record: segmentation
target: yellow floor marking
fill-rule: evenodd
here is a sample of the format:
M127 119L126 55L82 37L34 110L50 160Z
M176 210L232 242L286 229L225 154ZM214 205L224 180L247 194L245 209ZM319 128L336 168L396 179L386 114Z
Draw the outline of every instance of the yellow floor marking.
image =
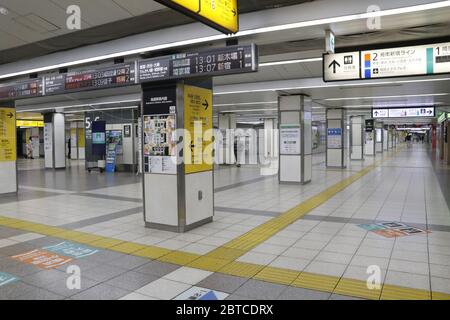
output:
M340 279L337 277L316 274L304 272L302 272L297 279L294 280L291 286L314 290L327 292L332 293Z
M381 296L381 300L431 300L431 294L429 291L410 288L407 288L396 286L385 284L383 288Z
M432 292L432 300L450 300L450 294L441 293L437 292Z
M379 300L381 293L381 289L368 289L366 281L347 279L341 279L338 284L334 291L335 294L350 296L373 300Z
M293 281L297 279L300 273L297 271L284 269L280 268L270 267L266 267L259 272L259 273L254 276L254 279L265 281L278 284L287 285L292 285Z
M173 251L167 249L158 247L150 246L146 246L146 248L133 252L133 255L146 258L153 259L157 259L168 254Z
M379 297L379 293L374 293L363 286L363 281L335 277L291 270L235 261L239 257L279 232L292 223L301 218L313 209L319 206L378 166L382 161L376 161L375 163L367 167L289 210L283 214L266 222L250 231L203 256L181 251L176 251L154 246L144 245L96 235L59 228L8 217L0 217L0 225L73 241L77 239L94 247L103 248L131 255L182 265L187 265L194 268L231 275L261 280L273 283L284 284L296 287L371 299ZM389 285L384 285L381 296L382 299L431 299L431 293L426 291ZM450 294L432 292L433 299L441 299L450 300Z
M254 277L258 272L264 268L264 266L255 264L236 261L233 261L222 268L218 270L218 272L229 275L237 276L241 277L250 278Z
M196 254L178 251L173 251L165 255L158 259L159 261L185 266L197 259L201 257L200 255Z

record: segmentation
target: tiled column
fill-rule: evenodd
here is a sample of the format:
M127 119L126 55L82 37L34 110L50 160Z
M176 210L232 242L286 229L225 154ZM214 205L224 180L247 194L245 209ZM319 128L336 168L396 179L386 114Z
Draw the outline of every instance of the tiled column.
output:
M17 178L17 160L16 121L16 114L14 102L1 102L0 105L0 195L5 194L17 193L18 189Z
M347 151L345 143L346 126L345 124L346 114L345 110L341 108L335 109L327 109L326 115L327 131L327 143L326 162L326 166L329 167L345 168L347 160Z
M223 164L236 164L236 158L234 154L234 131L236 128L236 114L230 113L225 114L219 114L219 130L221 131L223 142L222 146L219 150L219 158Z
M351 160L364 160L364 129L365 121L364 116L352 116L350 119L350 148L351 146L350 155Z
M311 99L303 95L293 95L291 96L280 96L278 105L279 109L279 183L297 183L304 184L311 181L312 171L312 114Z
M52 169L66 169L66 157L65 122L65 118L64 114L60 113L48 113L44 115L44 144L45 164L45 168Z
M384 123L376 121L378 122L375 122L375 130L376 144L375 149L376 153L383 153L384 136L383 131L383 124Z

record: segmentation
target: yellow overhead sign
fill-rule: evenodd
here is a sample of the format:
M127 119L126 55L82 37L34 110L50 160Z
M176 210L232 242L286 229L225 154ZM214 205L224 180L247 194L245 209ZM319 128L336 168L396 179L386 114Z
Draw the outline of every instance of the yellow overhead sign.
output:
M17 120L16 122L16 126L19 127L44 127L44 121L36 120Z
M155 0L167 6L190 16L226 34L237 33L239 30L239 20L237 0Z
M0 108L0 162L5 162L16 161L16 152L17 154L16 145L15 108Z
M213 170L213 155L214 149L212 123L213 119L212 114L212 90L202 88L193 86L184 85L184 119L185 139L184 152L185 172L186 174Z

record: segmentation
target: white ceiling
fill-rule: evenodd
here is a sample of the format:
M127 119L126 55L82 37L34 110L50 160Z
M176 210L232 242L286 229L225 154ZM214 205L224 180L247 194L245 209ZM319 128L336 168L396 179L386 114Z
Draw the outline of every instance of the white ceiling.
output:
M66 26L67 15L66 10L69 5L78 5L81 10L82 28L84 29L112 22L129 18L158 10L165 9L165 7L151 0L0 0L0 7L6 8L9 12L7 15L0 15L0 50L3 50L35 42L76 31L77 30L69 30Z

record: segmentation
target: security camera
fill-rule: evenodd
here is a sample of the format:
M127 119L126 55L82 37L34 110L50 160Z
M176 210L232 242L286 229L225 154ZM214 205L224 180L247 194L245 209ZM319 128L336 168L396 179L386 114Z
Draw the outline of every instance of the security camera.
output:
M4 8L5 7L0 7L0 14L5 15L7 15L9 13L8 9Z

